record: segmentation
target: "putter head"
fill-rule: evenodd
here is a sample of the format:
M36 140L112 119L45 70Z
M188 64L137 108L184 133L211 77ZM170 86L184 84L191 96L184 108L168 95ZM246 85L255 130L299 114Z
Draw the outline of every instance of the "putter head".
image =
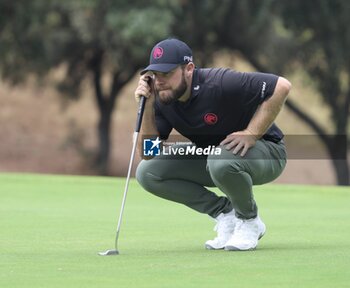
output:
M103 256L119 255L119 254L118 250L112 249L111 250L107 250L103 252L99 252L98 255Z

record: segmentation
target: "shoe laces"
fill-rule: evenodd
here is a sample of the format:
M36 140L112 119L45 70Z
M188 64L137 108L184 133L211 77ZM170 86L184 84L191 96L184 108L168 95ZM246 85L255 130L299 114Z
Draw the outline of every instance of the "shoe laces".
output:
M227 215L229 216L224 216L220 219L215 221L217 221L217 222L214 228L214 232L215 230L218 234L219 237L222 234L232 233L234 231L235 225L235 221L232 215Z
M236 223L235 233L235 237L236 236L240 238L246 238L257 237L258 232L258 228L255 222L255 221L250 220L246 220L238 219Z

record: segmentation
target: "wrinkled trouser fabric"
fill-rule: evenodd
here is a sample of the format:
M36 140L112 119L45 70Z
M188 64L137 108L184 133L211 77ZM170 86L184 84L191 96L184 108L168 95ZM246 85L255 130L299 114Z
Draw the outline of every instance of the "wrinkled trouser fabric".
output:
M246 219L255 218L258 212L252 189L252 185L260 185L273 181L281 174L286 164L286 156L285 147L282 142L276 143L264 140L259 140L254 147L250 148L244 157L236 155L222 147L222 155L210 155L206 157L200 156L194 157L175 155L161 155L149 160L142 160L136 169L136 178L144 189L162 198L183 204L201 213L205 213L215 218L221 213L226 213L235 208L237 217ZM219 196L206 188L209 187L218 187L226 196Z

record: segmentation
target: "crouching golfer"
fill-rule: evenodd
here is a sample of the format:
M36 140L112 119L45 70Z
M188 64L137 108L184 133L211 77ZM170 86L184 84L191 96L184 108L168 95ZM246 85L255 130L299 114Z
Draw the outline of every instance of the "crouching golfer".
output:
M264 235L266 228L258 214L258 209L253 195L252 186L267 183L277 178L286 166L286 155L282 132L273 122L280 111L291 88L290 82L284 78L270 74L258 73L242 73L222 68L197 69L193 61L191 49L183 42L176 39L167 39L155 45L150 54L150 65L143 70L134 95L138 101L142 95L147 98L141 131L141 135L154 136L166 140L173 128L194 143L198 147L212 147L219 148L220 153L212 153L203 156L193 157L171 155L164 153L151 159L141 161L136 172L137 181L148 191L162 198L183 204L201 213L207 214L216 220L217 237L204 243L207 249L243 250L251 250L256 248L259 239ZM210 191L205 187L218 187L226 196L221 197ZM142 154L142 140L138 146Z

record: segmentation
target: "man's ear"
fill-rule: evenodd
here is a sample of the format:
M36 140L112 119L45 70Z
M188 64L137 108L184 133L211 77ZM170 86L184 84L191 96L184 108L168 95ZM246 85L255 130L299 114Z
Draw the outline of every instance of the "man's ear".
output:
M189 62L186 66L186 70L185 68L187 75L192 75L195 68L195 66L193 62Z

